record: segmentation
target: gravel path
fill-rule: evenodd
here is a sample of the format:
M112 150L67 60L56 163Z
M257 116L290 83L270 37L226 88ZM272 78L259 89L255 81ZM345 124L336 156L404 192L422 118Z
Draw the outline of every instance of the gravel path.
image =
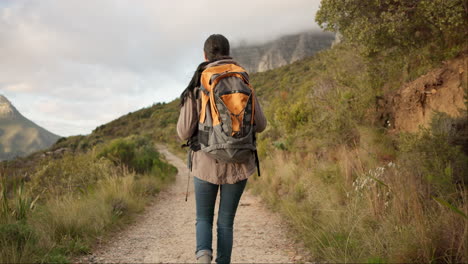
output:
M164 146L158 146L158 150L165 155L166 159L179 170L175 183L159 193L154 203L146 208L144 213L138 217L137 221L112 237L109 242L99 245L92 254L81 257L77 262L122 263L195 263L195 200L193 192L193 178L191 178L188 199L185 203L185 195L187 180L187 170L184 162L178 157L169 152ZM293 241L288 235L287 227L276 214L268 210L259 198L254 196L247 191L243 194L236 216L234 230L234 243L232 257L232 263L289 263L302 262L306 259L303 247ZM213 249L216 250L216 212L215 214L213 240Z

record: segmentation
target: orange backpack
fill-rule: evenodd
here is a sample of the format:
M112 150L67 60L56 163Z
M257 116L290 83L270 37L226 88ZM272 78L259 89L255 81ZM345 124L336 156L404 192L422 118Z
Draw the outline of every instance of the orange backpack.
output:
M201 76L201 106L198 130L198 142L202 151L206 152L212 157L218 160L226 162L246 162L253 154L255 156L258 168L258 157L256 153L255 130L254 116L255 112L254 91L249 82L249 77L246 71L242 67L235 64L226 64L210 67L204 70Z

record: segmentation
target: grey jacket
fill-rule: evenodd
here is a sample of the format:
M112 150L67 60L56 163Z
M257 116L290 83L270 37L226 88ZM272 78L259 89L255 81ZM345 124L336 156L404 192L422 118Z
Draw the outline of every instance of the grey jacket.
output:
M227 163L215 160L202 151L195 152L192 152L192 168L191 175L214 184L232 184L240 181L246 179L256 171L255 157L252 155L248 162L242 163ZM177 132L179 137L183 140L187 140L195 133L198 128L199 114L201 107L201 100L197 99L193 100L193 97L200 98L200 96L195 96L189 93L189 97L181 108L179 118L177 124ZM261 132L266 128L267 122L263 112L256 97L255 99L255 116L256 132ZM214 62L206 66L209 67L229 63L236 63L232 60L227 59Z

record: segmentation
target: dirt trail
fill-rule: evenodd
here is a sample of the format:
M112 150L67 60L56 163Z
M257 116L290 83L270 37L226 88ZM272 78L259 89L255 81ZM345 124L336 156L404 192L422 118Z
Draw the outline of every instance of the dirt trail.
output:
M191 263L195 262L195 198L193 192L193 178L191 178L188 201L185 203L185 195L187 180L187 170L184 162L178 157L169 152L166 147L158 146L159 151L164 154L167 160L179 170L175 183L170 186L160 193L153 204L147 207L144 213L138 216L138 220L123 231L116 234L108 243L98 246L92 254L81 257L79 262L120 263ZM306 259L303 248L288 237L287 227L283 224L278 216L267 209L260 199L254 196L247 191L242 196L235 220L234 231L234 242L232 258L232 263L287 263L302 262ZM213 248L216 252L216 212L215 215L213 241Z

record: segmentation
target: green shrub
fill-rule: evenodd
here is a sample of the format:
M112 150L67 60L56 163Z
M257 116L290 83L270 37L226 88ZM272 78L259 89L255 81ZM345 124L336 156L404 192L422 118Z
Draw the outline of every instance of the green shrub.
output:
M111 141L108 145L104 146L97 156L98 157L104 157L114 162L115 165L123 165L129 169L141 174L145 173L149 173L162 176L174 173L175 167L162 161L159 153L155 149L147 138L143 137L130 137Z
M144 145L137 150L134 159L133 159L131 167L134 168L137 173L146 173L150 172L155 164L156 162L160 160L160 156L158 152L153 147L146 145Z
M457 192L457 187L456 183L468 183L468 157L461 150L460 146L454 146L451 142L453 139L449 133L440 133L426 129L422 129L420 133L416 134L402 134L399 146L401 150L399 159L413 174L418 175L430 184L432 193L437 196L446 196Z
M111 162L104 160L98 160L91 154L81 154L65 153L61 159L45 159L39 164L36 172L31 177L31 181L28 185L32 196L35 197L39 195L43 198L47 196L59 196L68 193L76 193L85 192L99 180L112 173L115 169Z
M128 140L119 138L112 141L99 153L97 157L105 157L110 160L116 165L125 165L131 167L133 161L135 157L135 147L136 149L135 143Z

